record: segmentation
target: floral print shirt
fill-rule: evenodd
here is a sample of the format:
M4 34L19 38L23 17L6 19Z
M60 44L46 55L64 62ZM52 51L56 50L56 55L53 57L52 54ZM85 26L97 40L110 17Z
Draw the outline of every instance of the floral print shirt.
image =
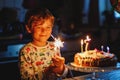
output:
M48 67L52 62L52 57L54 57L56 55L62 56L60 55L60 51L59 49L55 50L54 47L55 47L53 43L54 42L48 42L48 43L47 45L43 47L39 47L34 45L31 43L26 44L20 51L19 56L20 75L22 80L42 80L43 78L43 72L47 66Z

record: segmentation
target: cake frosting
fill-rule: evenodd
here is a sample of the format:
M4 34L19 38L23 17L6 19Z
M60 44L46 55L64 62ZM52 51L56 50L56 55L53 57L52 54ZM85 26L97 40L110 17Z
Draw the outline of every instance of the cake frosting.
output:
M78 66L83 66L96 67L100 67L115 66L117 63L117 56L116 58L115 54L107 52L102 51L95 49L94 50L90 50L79 53L76 53L74 57L74 62L73 63Z

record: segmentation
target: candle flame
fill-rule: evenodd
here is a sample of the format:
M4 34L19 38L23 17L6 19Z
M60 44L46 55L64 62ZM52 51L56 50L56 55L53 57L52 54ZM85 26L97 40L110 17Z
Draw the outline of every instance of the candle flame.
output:
M110 50L108 46L107 47L107 51L109 54L109 50Z
M85 41L85 43L90 41L91 40L87 34Z
M103 52L104 47L103 44L101 47L101 48Z
M107 45L107 50L109 50L109 47Z
M84 42L82 38L81 40L81 44L82 46Z
M90 41L91 40L87 34L86 40L87 38L87 41Z
M85 49L87 52L89 43L91 40L88 35L87 35L85 40L84 40L86 44Z

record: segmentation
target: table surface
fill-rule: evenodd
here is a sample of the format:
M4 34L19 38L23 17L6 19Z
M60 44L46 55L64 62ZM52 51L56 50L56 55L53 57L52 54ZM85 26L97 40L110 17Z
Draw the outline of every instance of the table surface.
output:
M96 77L100 79L98 80L120 80L120 70L113 70L115 71L105 72L98 72L96 73ZM88 78L90 78L94 75L90 74L87 74L87 75L78 76L70 78L62 79L65 80L92 80ZM95 80L96 80L96 79L95 78Z
M65 80L92 80L94 79L89 79L93 77L93 74L91 73L95 73L96 78L100 78L97 80L120 80L120 63L117 64L118 68L119 69L110 70L103 72L98 72L100 71L96 72L92 72L89 74L78 76L70 78L62 79ZM95 78L94 80L96 80Z

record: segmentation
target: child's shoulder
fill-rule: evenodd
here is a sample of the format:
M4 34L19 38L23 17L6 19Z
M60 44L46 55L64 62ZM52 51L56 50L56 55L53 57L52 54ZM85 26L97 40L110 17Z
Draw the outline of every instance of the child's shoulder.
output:
M24 48L32 47L32 46L31 42L30 42L26 44L20 49L26 49Z

